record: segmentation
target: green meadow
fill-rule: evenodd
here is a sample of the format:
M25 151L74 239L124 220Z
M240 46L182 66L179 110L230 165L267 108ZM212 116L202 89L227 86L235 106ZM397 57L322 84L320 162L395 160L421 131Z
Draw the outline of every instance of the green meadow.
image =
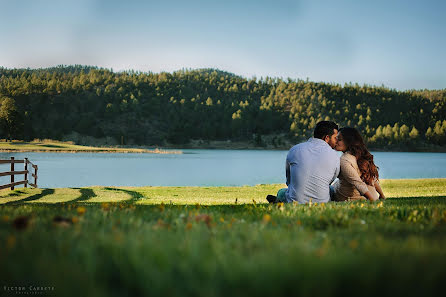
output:
M421 179L417 180L382 180L382 186L388 200L375 202L352 202L298 205L268 205L264 196L276 193L283 185L263 185L239 187L103 187L0 190L0 262L1 296L17 296L16 287L40 286L53 288L40 294L46 296L329 296L428 296L442 293L446 268L446 179Z

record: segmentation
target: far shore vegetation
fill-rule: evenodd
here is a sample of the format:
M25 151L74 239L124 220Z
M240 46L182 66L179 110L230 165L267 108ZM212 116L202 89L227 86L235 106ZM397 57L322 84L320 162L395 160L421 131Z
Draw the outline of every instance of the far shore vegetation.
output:
M13 141L0 140L0 152L46 152L81 153L142 153L165 154L182 154L182 150L168 150L156 148L151 149L135 148L107 147L98 147L77 145L70 141L64 142L47 139L43 140L36 139L29 142L13 140Z
M354 126L361 131L370 149L390 151L446 151L446 89L436 90L412 90L402 91L380 86L361 85L350 83L342 85L288 78L255 77L246 78L216 69L183 70L171 73L148 73L131 71L119 72L96 67L75 65L41 69L9 69L0 67L0 138L30 141L36 138L63 141L72 141L76 144L97 147L106 146L200 148L233 148L288 149L294 144L309 138L316 123L321 120L333 120L341 126Z
M104 145L94 140L90 145L88 141L82 143L84 145L78 145L71 141L62 141L47 139L42 140L36 139L29 141L0 139L0 152L70 152L74 153L78 152L117 153L144 153L167 154L182 154L184 149L207 149L230 150L289 150L292 146L296 144L289 141L284 140L282 146L275 146L268 144L260 146L252 141L246 141L216 140L212 141L198 140L191 140L189 143L180 145L176 144L166 143L162 146L122 145ZM394 148L393 149L378 147L374 147L368 148L372 151L412 152L446 152L446 147L432 146L426 146L422 147L408 149L404 147Z

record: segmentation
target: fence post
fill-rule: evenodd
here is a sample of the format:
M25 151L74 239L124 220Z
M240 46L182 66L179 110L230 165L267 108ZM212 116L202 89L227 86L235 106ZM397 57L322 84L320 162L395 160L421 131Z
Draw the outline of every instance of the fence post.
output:
M25 181L24 187L27 188L28 180L28 173L25 173L24 179ZM28 158L25 158L25 162L24 169L26 172L28 169Z
M37 173L38 167L36 164L35 169L34 184L37 189Z
M11 170L13 173L14 169L14 157L11 157ZM12 174L11 177L11 184L14 183L14 174ZM11 190L14 190L14 186L11 186Z

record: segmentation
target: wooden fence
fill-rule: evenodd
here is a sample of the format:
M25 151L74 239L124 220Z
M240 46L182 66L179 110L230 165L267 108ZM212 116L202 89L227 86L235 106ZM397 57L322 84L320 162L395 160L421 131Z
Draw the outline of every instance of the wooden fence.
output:
M0 176L10 176L10 184L0 185L0 189L11 188L11 190L14 190L14 187L23 184L25 188L29 185L37 189L37 174L38 166L29 161L28 158L21 160L17 160L13 157L9 160L0 160L0 164L10 164L10 171L0 172ZM24 164L24 171L16 171L15 164ZM24 175L24 180L19 181L15 181L15 175ZM34 179L34 183L29 182L28 179L29 174ZM28 170L29 166L27 165L31 165L31 168L34 169L34 173L32 173Z

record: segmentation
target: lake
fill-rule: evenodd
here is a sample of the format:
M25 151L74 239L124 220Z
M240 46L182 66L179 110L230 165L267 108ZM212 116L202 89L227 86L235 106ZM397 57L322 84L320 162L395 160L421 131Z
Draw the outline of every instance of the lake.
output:
M43 188L50 187L77 187L97 185L107 186L234 186L279 183L285 183L285 159L288 151L238 150L208 150L191 149L183 150L184 154L141 154L85 153L0 153L0 159L7 159L13 157L20 159L27 157L35 164L39 165L38 176L38 186ZM372 152L379 167L380 178L389 179L422 178L446 178L446 153L413 153L391 152ZM0 184L9 183L9 177L0 177ZM9 165L0 165L0 171L9 171ZM23 164L16 164L16 170L22 170Z

